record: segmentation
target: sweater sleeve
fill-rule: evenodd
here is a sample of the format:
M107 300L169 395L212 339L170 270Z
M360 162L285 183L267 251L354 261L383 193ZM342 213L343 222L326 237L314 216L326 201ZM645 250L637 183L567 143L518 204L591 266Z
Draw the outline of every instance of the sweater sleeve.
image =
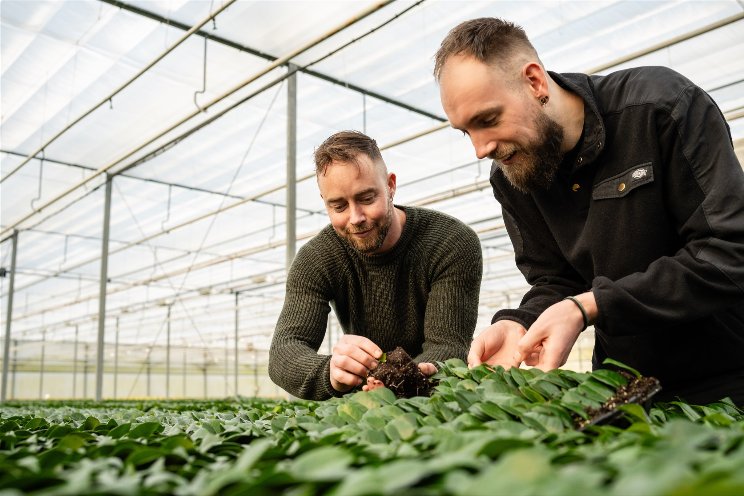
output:
M715 314L719 311L740 304L744 297L744 173L735 155L725 119L711 98L697 86L690 84L680 95L671 109L659 112L657 127L663 154L666 180L664 184L667 207L676 231L685 244L677 252L653 261L645 271L634 273L614 281L604 277L596 277L592 287L599 309L598 327L609 330L638 326L661 329ZM674 291L658 291L657 288L674 288Z
M293 395L303 399L322 400L338 395L332 387L330 381L330 355L317 354L324 337L330 305L330 286L317 264L317 259L310 245L305 245L299 251L294 260L287 277L285 301L273 335L269 357L269 374L272 381Z
M421 354L413 359L417 362L435 362L455 358L465 359L470 345L477 321L479 296L482 273L482 252L479 238L473 230L458 221L458 228L451 230L438 246L438 256L433 257L431 268L433 276L424 319L424 341Z

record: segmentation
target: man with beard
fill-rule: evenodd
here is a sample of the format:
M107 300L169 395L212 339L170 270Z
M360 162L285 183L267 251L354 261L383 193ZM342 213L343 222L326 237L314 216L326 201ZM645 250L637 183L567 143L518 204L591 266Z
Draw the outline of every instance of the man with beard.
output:
M331 223L299 250L288 273L285 302L274 332L269 359L269 375L275 383L297 397L318 400L341 395L360 385L365 389L380 387L382 383L366 376L377 366L382 353L400 346L417 361L422 372L429 375L437 371L433 363L455 357L465 359L475 329L482 267L480 240L472 229L453 217L427 209L395 205L396 175L388 172L375 140L354 130L331 135L315 152L316 175L320 192ZM344 332L329 356L317 353L324 337L331 305Z
M514 248L517 265L531 286L518 308L498 310L489 326L474 340L467 360L472 367L481 363L518 366L523 362L547 370L563 366L580 333L589 325L595 326L594 368L601 367L607 357L618 360L662 381L662 399L682 398L693 403L707 403L727 396L744 405L744 175L733 150L729 128L716 104L704 91L676 72L663 67L640 67L601 76L547 72L522 28L501 19L485 18L464 22L448 33L436 55L434 74L439 83L442 105L453 127L468 135L479 158L492 158L491 183Z

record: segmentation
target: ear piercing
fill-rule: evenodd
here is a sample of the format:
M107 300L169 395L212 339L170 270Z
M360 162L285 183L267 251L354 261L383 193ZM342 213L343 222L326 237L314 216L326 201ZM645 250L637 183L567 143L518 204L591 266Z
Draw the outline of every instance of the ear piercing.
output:
M539 98L539 103L540 101L541 106L545 107L547 104L549 100L549 96L546 95Z

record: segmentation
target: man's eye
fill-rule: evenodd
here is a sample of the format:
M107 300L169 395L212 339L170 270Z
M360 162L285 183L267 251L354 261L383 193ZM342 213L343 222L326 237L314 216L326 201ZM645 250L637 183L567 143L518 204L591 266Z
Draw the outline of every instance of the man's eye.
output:
M335 212L341 212L345 210L346 206L344 205L335 205L331 207L334 211Z
M375 198L372 196L369 197L366 197L361 199L360 202L364 204L372 204Z

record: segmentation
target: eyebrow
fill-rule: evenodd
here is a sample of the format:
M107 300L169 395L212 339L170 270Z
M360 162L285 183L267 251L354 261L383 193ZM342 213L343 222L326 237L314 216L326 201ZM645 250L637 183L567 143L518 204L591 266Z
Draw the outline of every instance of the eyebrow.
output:
M378 190L375 188L368 188L362 191L355 194L353 198L358 199L366 195L373 194L377 194ZM327 200L327 204L341 203L346 200L343 198L332 198Z
M474 126L475 125L486 117L491 118L497 118L501 116L504 112L504 108L501 104L496 106L492 107L482 110L471 117L466 123L468 127Z

